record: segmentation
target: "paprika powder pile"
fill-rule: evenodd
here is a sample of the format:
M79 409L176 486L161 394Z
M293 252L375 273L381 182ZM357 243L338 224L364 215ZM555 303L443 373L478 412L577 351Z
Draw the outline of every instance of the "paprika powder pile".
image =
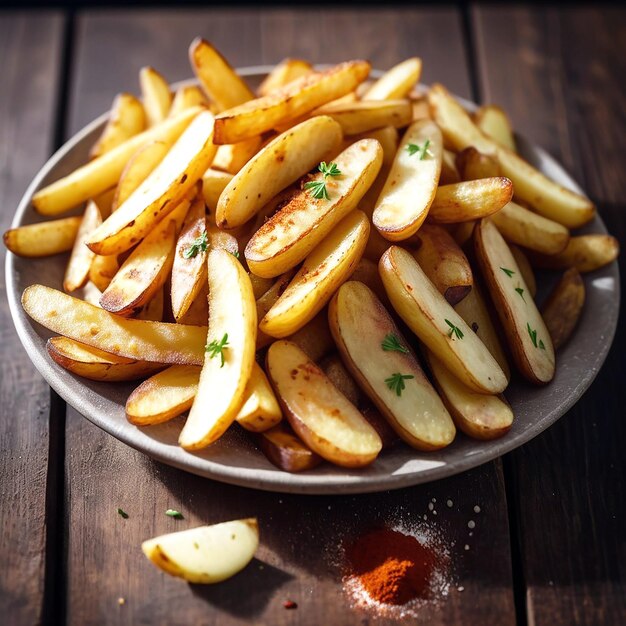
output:
M368 532L346 547L346 556L350 570L349 576L356 578L365 593L375 602L390 605L403 605L417 598L427 597L430 590L430 582L438 560L438 554L414 537L388 528L380 528Z

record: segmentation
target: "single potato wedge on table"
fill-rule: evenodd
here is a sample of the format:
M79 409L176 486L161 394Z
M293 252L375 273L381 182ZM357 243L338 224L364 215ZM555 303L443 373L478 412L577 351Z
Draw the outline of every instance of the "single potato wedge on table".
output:
M243 569L253 558L259 543L259 533L257 519L250 518L222 523L210 526L204 526L160 536L143 542L142 549L147 558L155 565L170 575L179 577L191 583L210 584L221 582L233 576Z

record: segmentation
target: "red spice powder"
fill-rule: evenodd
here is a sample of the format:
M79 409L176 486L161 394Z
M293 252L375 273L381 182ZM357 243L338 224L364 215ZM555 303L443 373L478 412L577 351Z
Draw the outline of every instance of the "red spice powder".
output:
M373 600L384 604L403 605L415 598L427 596L432 575L437 562L437 555L430 549L419 542L416 538L391 529L383 528L374 530L362 536L346 548L346 555L352 575L357 576L363 588Z

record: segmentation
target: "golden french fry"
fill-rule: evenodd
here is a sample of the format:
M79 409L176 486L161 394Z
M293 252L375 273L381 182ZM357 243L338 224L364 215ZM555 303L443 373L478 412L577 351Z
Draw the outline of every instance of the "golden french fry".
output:
M106 153L35 193L32 200L35 210L44 215L55 215L66 211L115 186L131 156L143 145L151 141L175 142L202 109L198 107L185 110L181 115L167 120L133 137Z
M162 423L180 415L190 408L197 391L201 368L193 365L173 365L149 378L139 385L130 395L127 400L125 410L128 421L137 426L144 426Z
M172 117L191 107L202 106L208 107L210 105L201 88L195 85L186 85L178 88L173 98L169 112L167 117Z
M171 147L171 143L164 141L152 141L139 148L139 150L132 155L121 174L120 179L116 188L112 208L114 211L128 199L131 195L156 168L161 162L169 151Z
M406 239L415 233L424 221L435 196L441 168L442 152L441 132L431 120L420 120L410 125L402 139L395 159L375 207L372 220L374 225L383 237L391 241L398 241Z
M279 90L223 112L216 117L215 142L219 144L235 143L272 129L288 120L297 118L327 103L353 91L369 74L370 64L365 61L352 61L342 63L322 72L314 72L293 81Z
M411 104L408 100L402 99L400 100L378 100L330 103L314 111L314 115L327 115L338 121L345 135L354 135L367 132L387 126L391 126L395 128L402 128L408 126L412 119L412 109Z
M455 437L455 428L451 418L438 395L426 377L413 353L389 314L371 290L361 283L350 281L340 287L329 308L329 320L332 333L346 366L398 435L411 446L421 450L435 450L449 445Z
M486 105L479 108L474 115L475 122L479 129L492 139L504 147L514 152L516 151L516 146L511 123L507 115L503 109L495 105Z
M161 74L151 67L144 67L140 70L139 79L148 125L153 126L164 120L168 115L172 101L172 95L168 84Z
M515 363L522 374L533 383L544 384L552 380L555 370L555 358L553 345L549 333L525 283L518 266L506 243L493 223L488 220L481 220L476 228L474 238L477 259L488 287L492 299L503 326Z
M245 391L254 365L257 321L256 308L250 280L238 260L232 255L221 249L211 249L207 259L209 296L209 324L204 362L199 380L198 391L186 422L179 438L179 444L187 450L198 450L217 440L236 418L245 400Z
M301 328L319 312L331 298L334 292L350 275L363 254L369 234L369 221L361 211L356 210L343 219L328 236L305 260L301 268L284 292L262 319L259 326L261 331L274 337L287 337Z
M245 254L248 265L252 272L263 277L277 276L294 267L318 246L336 225L355 208L377 175L382 163L382 148L376 140L363 139L350 146L336 157L333 163L320 165L325 170L313 175L292 198L289 202L260 227L247 244ZM320 187L306 188L314 183ZM317 193L318 188L322 190L324 196ZM333 165L338 175L332 174Z
M439 223L452 223L476 220L482 217L488 216L498 211L511 200L513 193L513 186L510 180L504 177L495 177L462 182L454 184L440 186L437 190L429 212L429 218L433 221Z
M200 365L203 359L206 327L188 326L180 324L161 323L123 318L90 304L51 288L40 285L33 285L25 289L22 298L22 305L26 313L34 320L50 330L74 340L119 356L135 359L140 358L149 362Z
M216 224L223 229L231 229L242 225L255 215L265 204L282 190L315 167L326 155L339 147L342 135L340 126L329 117L321 116L306 121L280 135L261 150L233 177L220 196L216 211Z
M202 177L202 192L206 205L213 215L213 222L215 222L215 213L221 194L233 178L233 175L228 173L209 168Z
M537 292L537 284L533 269L528 258L521 248L513 244L509 244L509 248L518 266L526 284L534 300Z
M222 145L218 147L211 167L234 175L239 172L242 168L259 150L261 146L262 140L261 136L258 136L233 144Z
M550 220L527 209L513 202L509 202L500 210L493 214L490 218L504 238L508 241L545 254L552 255L563 251L569 242L570 236L568 229L557 222Z
M614 261L619 254L619 242L614 236L599 234L571 236L566 247L557 254L549 255L534 253L530 255L531 264L536 267L551 269L566 269L570 267L576 267L580 273L592 272Z
M370 87L362 97L363 100L389 100L407 97L409 93L420 79L422 67L422 60L417 57L412 57L398 64L389 70Z
M49 356L58 364L72 373L91 380L113 382L137 380L153 374L166 366L161 364L138 360L129 359L117 356L64 337L53 337L48 340L46 346Z
M591 220L595 213L595 207L589 199L558 184L551 180L512 151L502 146L483 133L473 122L469 116L456 100L440 85L434 85L429 92L429 102L435 119L447 139L459 150L472 146L481 152L496 157L504 175L512 181L515 189L516 196L528 202L543 216L558 222L570 228L579 227Z
M92 147L89 154L90 159L96 158L116 147L128 139L142 132L146 126L146 117L142 103L129 93L122 93L117 95L113 102L108 121L99 138Z
M88 280L91 266L95 255L86 245L87 240L95 229L101 224L102 220L100 212L96 204L92 201L87 204L74 244L66 269L63 283L63 287L66 292L70 293L83 286Z
M505 435L511 428L514 416L510 407L501 396L477 393L467 387L445 368L441 361L429 351L425 349L425 355L436 386L457 427L468 436L483 440L491 440Z
M422 342L438 356L454 374L468 386L476 391L493 394L500 393L506 388L508 381L502 369L486 347L461 317L449 304L428 279L413 256L407 251L397 246L391 246L382 256L379 265L379 269L386 291L395 310Z
M237 422L248 431L257 432L262 432L274 427L282 420L282 413L275 395L264 371L258 364L254 362L250 379L245 391L245 400L236 418Z
M171 276L171 292L172 312L174 317L177 321L185 315L192 303L198 296L207 279L206 260L207 256L208 240L205 205L203 199L197 199L191 205L176 244Z
M121 206L93 233L88 245L96 253L105 255L118 254L127 250L144 237L157 222L161 220L176 207L183 197L191 191L208 167L215 153L216 148L212 143L214 119L211 113L205 111L197 116L181 136L161 162Z
M304 60L287 58L282 61L273 68L262 82L257 91L259 96L265 96L295 80L312 72L313 68L311 64Z
M3 236L4 246L13 253L19 256L33 258L49 256L71 250L75 242L83 217L77 216L32 224L7 230Z
M432 224L423 224L417 234L420 243L413 255L426 275L438 290L452 306L463 300L472 289L473 277L469 263L466 256L450 234L442 227Z
M290 472L297 472L312 469L321 463L322 458L305 445L285 424L281 423L270 430L260 433L257 441L261 450L268 460L280 469Z
M191 44L189 50L189 56L192 67L202 87L209 97L216 105L219 111L230 109L253 99L254 95L243 80L235 71L221 54L207 41L198 37ZM236 143L237 139L219 143Z
M542 307L542 315L553 342L556 351L565 344L573 332L579 320L585 301L585 286L578 270L573 267L565 271L561 278Z
M382 447L382 441L376 432L354 406L329 380L318 366L310 360L308 356L293 343L283 340L272 343L267 354L267 370L286 418L299 437L315 452L332 463L346 467L362 467L374 461Z

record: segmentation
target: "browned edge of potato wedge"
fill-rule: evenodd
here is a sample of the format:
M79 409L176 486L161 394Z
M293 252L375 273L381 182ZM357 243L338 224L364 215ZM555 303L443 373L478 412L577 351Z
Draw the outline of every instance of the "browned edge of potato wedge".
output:
M256 440L261 450L268 460L281 470L294 473L312 469L322 463L322 458L307 446L284 424L280 424L259 434Z

